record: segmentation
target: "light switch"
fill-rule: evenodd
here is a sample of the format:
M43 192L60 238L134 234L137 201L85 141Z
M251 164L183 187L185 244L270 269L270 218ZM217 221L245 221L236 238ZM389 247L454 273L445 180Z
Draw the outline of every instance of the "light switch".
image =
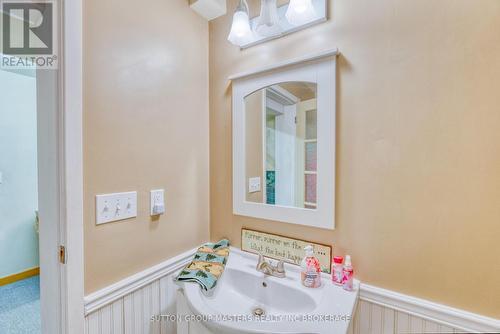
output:
M96 196L96 224L98 225L121 220L137 217L137 192L126 192L122 193L106 194Z
M152 190L151 192L150 205L150 212L151 216L155 216L160 215L165 213L164 191L163 189L158 189L160 190Z
M253 193L261 191L261 178L259 177L252 177L254 178L249 178L248 183L248 191L249 193Z

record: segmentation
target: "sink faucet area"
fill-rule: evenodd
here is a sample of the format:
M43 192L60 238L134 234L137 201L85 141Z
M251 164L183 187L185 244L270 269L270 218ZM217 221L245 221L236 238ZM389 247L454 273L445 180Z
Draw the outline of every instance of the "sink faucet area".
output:
M286 277L286 273L284 267L284 263L282 260L278 261L276 265L274 265L269 262L267 262L262 254L259 254L258 262L257 265L256 269L257 271L265 274L268 275L280 278L284 278Z
M263 256L244 252L233 247L224 273L212 295L205 295L197 284L187 283L180 283L180 289L178 293L177 312L180 317L189 316L197 322L181 322L178 326L178 334L206 334L271 333L275 334L284 333L304 334L309 333L326 334L347 333L358 300L359 282L354 281L354 291L347 291L332 283L329 275L324 274L322 287L313 289L301 285L300 267L280 262L274 265L266 261Z

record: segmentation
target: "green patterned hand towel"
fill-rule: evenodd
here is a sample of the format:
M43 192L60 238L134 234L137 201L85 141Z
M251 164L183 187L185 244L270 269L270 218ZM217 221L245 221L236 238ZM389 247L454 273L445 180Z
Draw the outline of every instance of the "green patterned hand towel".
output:
M224 270L229 254L229 240L224 239L216 243L207 243L198 249L193 259L180 273L177 277L176 280L180 282L197 282L201 287L203 292L210 293L216 287L218 279L220 278Z

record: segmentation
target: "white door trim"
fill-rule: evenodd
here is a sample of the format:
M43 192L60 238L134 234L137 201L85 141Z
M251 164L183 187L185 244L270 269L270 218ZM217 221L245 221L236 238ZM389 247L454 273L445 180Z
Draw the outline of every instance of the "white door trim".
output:
M61 227L61 239L67 249L67 261L62 270L62 285L63 333L72 334L84 334L84 275L83 230L83 131L82 110L83 102L82 85L83 81L82 64L82 19L83 13L82 0L62 1L63 8L61 25L62 31L62 58L59 91L62 122L59 137L62 142L62 150L59 163L62 173L61 204L63 209Z
M61 1L54 16L59 27L59 71L37 70L37 108L38 116L39 176L39 205L41 221L40 228L41 306L42 334L84 334L84 301L83 221L82 92L82 0ZM66 247L66 265L60 264L58 250L61 245Z

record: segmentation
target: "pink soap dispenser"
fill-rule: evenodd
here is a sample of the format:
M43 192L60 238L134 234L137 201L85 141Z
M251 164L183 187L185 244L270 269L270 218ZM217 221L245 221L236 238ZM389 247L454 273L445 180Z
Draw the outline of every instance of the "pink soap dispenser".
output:
M353 289L354 269L353 269L350 255L346 255L345 263L343 269L343 280L342 278L343 284L343 288L348 291L352 291Z
M305 252L305 256L301 264L301 280L303 285L309 288L319 288L321 285L321 271L320 264L318 260L314 255L314 251L313 246L309 245L304 248Z

